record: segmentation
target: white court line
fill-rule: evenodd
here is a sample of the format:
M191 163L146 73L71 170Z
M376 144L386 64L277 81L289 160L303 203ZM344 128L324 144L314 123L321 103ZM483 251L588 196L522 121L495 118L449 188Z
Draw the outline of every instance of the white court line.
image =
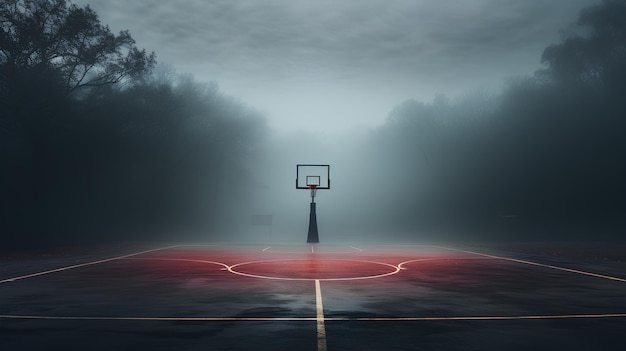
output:
M403 267L403 265L410 263L418 262L431 261L436 261L457 260L470 260L489 259L486 257L456 257L446 258L433 257L429 258L426 258L409 260L402 262L396 266L403 270L408 268Z
M529 315L507 316L461 316L439 317L326 317L321 317L322 322L329 321L362 321L385 322L404 321L408 322L415 321L475 321L498 320L529 320L552 319L589 319L612 318L626 318L626 313L610 313L606 314L580 314L558 315ZM275 321L292 321L296 322L301 321L319 321L320 317L115 317L93 316L52 316L30 315L0 315L1 319L22 319L45 320L112 321L172 321L189 322L204 321L208 322L237 321L266 321L270 322ZM323 346L326 347L325 338L325 328L324 330L324 342ZM326 348L320 349L318 338L318 350L326 350ZM319 323L318 325L318 337L319 335Z
M496 259L504 260L536 266L569 272L584 275L596 277L615 281L626 282L626 279L584 271L562 267L534 262L532 261L523 260L500 256L498 256L481 253L465 250L451 248L441 247L437 247L440 248L467 253L491 258Z
M310 260L300 259L278 259L274 260L268 260L244 262L235 264L228 267L228 271L234 274L255 278L278 280L295 281L310 281L314 280L327 281L340 281L355 280L379 278L396 274L401 271L401 267L382 262L357 260L341 259L334 259L331 261L357 262L364 263L371 263L391 267L393 270L387 273L377 274L379 275L366 276L331 278L301 278L281 277L277 277L240 272L236 270L237 267L254 264L263 263L268 263L292 261L299 262L307 262Z
M91 316L49 316L27 315L0 315L0 318L11 319L24 319L47 320L79 320L102 321L179 321L183 322L188 321L205 321L210 322L233 321L316 321L318 318L310 317L229 317L113 317Z
M318 248L316 251L315 246L310 246L311 249L311 253L322 254L336 255L337 254L346 254L357 253L365 251L365 250L352 246L345 246L347 251L331 251L333 250L327 251L323 250L324 247ZM280 247L276 248L269 246L264 249L260 251L278 254L301 254L301 251L275 251L277 250L281 250ZM335 248L334 246L328 246L331 248ZM295 247L299 249L301 247ZM344 246L340 246L343 248Z
M318 351L327 351L327 346L324 316L320 282L319 280L315 280L316 294L316 310L317 332L317 339Z
M0 283L12 282L18 280L39 276L47 274L59 272L82 267L92 265L118 260L151 252L173 248L182 246L186 245L175 245L171 246L148 250L131 254L101 260L90 262L69 266L59 268L40 272L17 277L0 280Z
M206 263L220 265L225 266L224 270L227 270L231 267L226 264L221 262L204 260L194 259L188 259L168 258L164 258L152 257L144 258L138 257L140 258L136 258L132 257L134 258L125 258L123 259L130 260L148 260L169 261L180 261L185 262Z
M439 317L379 317L345 318L340 317L334 318L326 318L327 321L472 321L476 320L480 321L491 320L527 320L550 319L583 319L606 318L626 318L626 313L610 313L608 314L580 314L558 315L529 315L507 316L461 316Z
M344 318L340 317L334 318L333 317L324 319L327 321L407 321L471 321L502 320L527 320L550 319L583 319L606 318L626 318L626 313L612 313L610 314L580 314L558 315L529 315L507 316L461 316L439 317L380 317Z

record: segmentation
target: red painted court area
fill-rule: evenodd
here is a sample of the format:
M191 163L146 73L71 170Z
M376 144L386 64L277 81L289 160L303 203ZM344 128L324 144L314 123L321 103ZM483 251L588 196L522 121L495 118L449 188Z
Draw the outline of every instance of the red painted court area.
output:
M395 246L253 245L177 245L106 257L64 257L53 262L38 260L6 260L0 276L0 345L2 350L61 349L120 350L124 349L247 350L491 350L606 349L624 344L623 332L626 328L626 275L617 272L595 271L581 262L556 261L546 257L432 246L408 245Z

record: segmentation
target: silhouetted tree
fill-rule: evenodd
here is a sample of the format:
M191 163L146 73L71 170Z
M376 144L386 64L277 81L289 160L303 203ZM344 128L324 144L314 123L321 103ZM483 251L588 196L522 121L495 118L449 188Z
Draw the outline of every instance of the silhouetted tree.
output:
M81 88L107 85L119 82L125 78L143 74L154 65L155 56L137 48L134 41L128 31L123 31L116 35L110 32L109 28L100 24L97 14L87 6L81 8L73 4L69 5L65 0L1 0L0 5L0 61L5 81L11 82L21 78L19 74L29 69L42 70L50 68L58 71L65 91L69 93Z
M128 31L114 36L89 7L80 8L63 0L0 0L0 166L0 229L4 247L12 245L59 245L89 241L155 238L161 233L170 233L168 239L183 239L180 230L206 231L227 219L248 197L249 172L266 127L264 120L257 112L220 93L215 84L199 84L191 78L176 78L172 72L155 76L150 75L155 56L137 48Z
M583 10L578 20L578 31L566 38L563 42L549 46L543 53L542 60L548 67L543 73L548 75L553 81L565 84L583 84L604 87L608 90L614 90L624 88L626 81L626 2L619 0L604 0L601 4L595 5Z

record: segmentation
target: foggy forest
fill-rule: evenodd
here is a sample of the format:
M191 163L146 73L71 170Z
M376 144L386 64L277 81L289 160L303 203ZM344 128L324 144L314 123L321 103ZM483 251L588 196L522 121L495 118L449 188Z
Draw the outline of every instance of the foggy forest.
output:
M222 91L218 82L204 82L158 59L160 53L144 50L128 30L115 34L90 7L59 0L1 0L0 15L0 229L3 248L37 247L129 241L263 241L304 242L308 217L308 193L294 188L296 163L330 163L333 188L318 192L318 215L321 241L435 241L440 240L510 242L529 240L623 241L626 224L626 137L626 2L605 0L582 10L577 18L570 19L576 29L535 54L542 66L532 75L510 77L504 84L504 89L495 93L476 89L454 99L442 94L428 102L418 99L398 100L380 126L330 136L306 130L286 134L269 126L267 114L250 103ZM272 215L272 228L251 225L254 215Z

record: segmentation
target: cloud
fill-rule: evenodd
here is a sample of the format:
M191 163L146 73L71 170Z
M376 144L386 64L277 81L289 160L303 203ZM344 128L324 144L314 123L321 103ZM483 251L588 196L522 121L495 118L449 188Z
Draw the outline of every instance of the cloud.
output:
M500 81L511 75L528 74L539 68L541 52L549 44L559 40L559 30L574 22L580 9L597 0L566 0L554 1L532 0L427 0L361 1L255 0L217 0L155 1L91 0L92 6L114 30L129 29L140 45L157 52L159 60L173 64L183 71L192 71L203 80L214 79L246 100L263 102L268 93L276 94L280 91L303 89L302 95L334 85L347 90L359 89L370 95L366 90L385 83L394 97L401 96L422 98L439 93L454 94L478 86ZM267 93L257 92L255 97L251 87L263 87ZM271 110L272 106L260 106Z

